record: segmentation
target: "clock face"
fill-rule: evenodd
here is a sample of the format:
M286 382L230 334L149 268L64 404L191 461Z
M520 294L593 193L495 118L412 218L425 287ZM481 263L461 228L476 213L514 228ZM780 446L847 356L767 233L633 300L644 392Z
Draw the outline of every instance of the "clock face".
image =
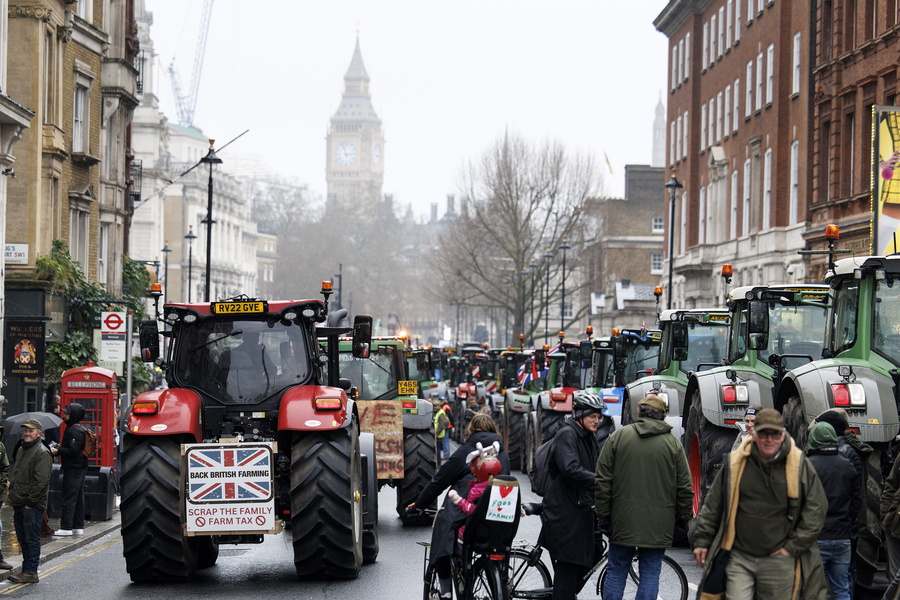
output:
M357 153L355 146L351 143L345 142L339 145L336 150L336 159L338 163L344 166L352 165L356 161Z
M380 166L382 157L382 151L380 145L376 144L373 149L373 163L376 167Z

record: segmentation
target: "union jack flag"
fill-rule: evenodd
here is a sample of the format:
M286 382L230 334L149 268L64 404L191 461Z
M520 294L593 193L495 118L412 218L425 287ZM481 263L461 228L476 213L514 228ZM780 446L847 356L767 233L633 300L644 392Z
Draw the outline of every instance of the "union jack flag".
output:
M244 449L199 449L189 453L189 473L215 473L213 480L205 479L190 482L190 498L195 501L237 501L268 500L271 496L271 453L267 448L253 447Z

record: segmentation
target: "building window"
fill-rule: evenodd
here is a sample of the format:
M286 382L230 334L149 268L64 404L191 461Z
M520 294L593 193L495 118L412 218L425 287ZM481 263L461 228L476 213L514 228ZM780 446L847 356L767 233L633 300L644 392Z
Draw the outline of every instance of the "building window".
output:
M708 107L709 109L708 123L709 123L707 146L713 146L715 142L715 99L714 97L710 99Z
M705 186L701 186L700 191L699 205L698 234L698 244L705 244L706 204L706 200L707 190Z
M726 5L726 21L725 42L726 46L730 48L732 46L733 32L733 0L727 0Z
M682 132L683 134L682 125L682 117L678 115L676 125L676 140L674 150L675 155L674 158L680 158L680 150L682 146L682 139L683 141Z
M800 45L801 39L801 33L797 32L793 37L792 60L792 77L791 94L799 94L800 90L800 79L801 75L800 66L800 59L801 49Z
M756 84L755 93L756 101L755 108L757 111L761 110L763 102L764 62L763 52L757 54L756 65Z
M702 67L704 70L709 63L709 22L703 24L703 35L702 58Z
M717 142L721 141L724 133L723 120L723 93L719 92L717 96L716 113L716 140Z
M746 71L746 83L745 114L746 118L751 116L753 108L753 60L747 62Z
M85 152L87 143L88 134L86 121L88 117L88 88L81 85L76 84L74 94L72 148L73 152Z
M684 58L685 54L684 45L684 39L680 40L678 46L679 64L679 72L678 77L679 83L683 82L685 78L685 71Z
M725 6L720 6L718 13L718 52L717 56L721 58L725 50Z
M740 96L740 82L739 78L735 80L733 86L733 97L734 101L733 114L733 124L732 131L737 132L739 124L740 114L739 106Z
M671 89L675 89L678 83L678 44L674 42L672 47L671 70Z
M684 60L685 72L684 79L687 80L690 76L690 66L691 44L691 33L689 32L685 34L684 55Z
M710 24L710 46L709 65L711 65L715 62L717 54L717 16L714 12L711 17Z
M735 44L740 40L741 32L741 0L735 0L735 19L734 36Z
M78 262L86 269L88 256L89 230L89 212L76 206L70 209L70 225L69 246L72 259Z
M731 176L731 180L730 201L731 199L730 216L729 231L730 239L736 239L737 237L738 196L738 170L733 170Z
M772 151L770 147L764 154L764 162L763 166L764 172L764 185L763 196L762 219L762 228L764 231L769 229L771 225L771 204L772 170Z
M730 127L732 122L731 113L731 102L732 96L731 89L731 85L727 85L725 89L724 96L724 135L728 136Z
M651 253L651 263L650 268L651 274L662 274L663 254L661 253Z
M754 9L753 5L755 0L747 0L747 21L748 27L752 23L754 16Z
M704 103L701 107L701 123L700 142L701 148L706 148L707 132L707 117L706 104Z
M669 152L670 164L674 164L677 159L675 151L675 130L676 124L674 120L670 124L670 133L669 137L670 145Z
M683 128L684 126L683 143L681 154L682 158L686 158L688 154L689 128L689 111L685 110L683 117Z
M93 4L93 0L77 0L77 4L76 11L77 16L88 22L92 22Z
M687 189L682 189L682 198L680 214L680 223L679 248L679 253L682 254L686 251L687 229L687 203L684 198L687 198Z
M767 75L766 82L766 104L770 104L773 99L774 77L774 44L770 44L767 48L766 71Z
M110 253L109 245L110 239L110 224L103 224L99 229L98 248L98 263L97 282L106 284L108 280L109 257Z
M659 216L652 217L652 233L664 233L664 218Z
M705 212L706 222L706 239L707 243L715 243L716 240L714 224L714 207L718 205L716 195L716 189L712 181L707 185L707 192Z
M790 199L788 220L790 225L798 223L798 209L799 193L798 189L799 181L799 140L793 140L791 147L790 170Z
M748 235L750 230L751 204L751 190L752 168L750 159L746 159L744 163L743 182L743 196L742 219L742 235Z
M841 134L844 144L842 147L847 150L842 158L842 171L844 187L844 196L849 196L855 193L855 188L853 176L855 165L855 121L853 113L847 113L844 120L845 124L844 130Z

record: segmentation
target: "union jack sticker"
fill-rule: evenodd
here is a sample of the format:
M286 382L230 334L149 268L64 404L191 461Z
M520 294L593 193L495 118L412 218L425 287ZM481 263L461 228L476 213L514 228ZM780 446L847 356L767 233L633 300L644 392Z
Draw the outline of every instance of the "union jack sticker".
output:
M259 445L243 446L190 447L187 452L189 501L197 503L269 501L272 497L272 453L270 447Z

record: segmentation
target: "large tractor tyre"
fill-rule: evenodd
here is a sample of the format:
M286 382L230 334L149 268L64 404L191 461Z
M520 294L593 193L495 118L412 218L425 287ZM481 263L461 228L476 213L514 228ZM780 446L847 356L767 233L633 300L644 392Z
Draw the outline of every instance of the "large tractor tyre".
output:
M198 565L197 539L183 536L181 495L179 485L182 480L180 469L180 440L165 436L146 436L126 435L124 439L121 482L121 530L126 569L133 582L153 581L158 582L185 581L192 578Z
M376 561L379 551L378 529L377 524L364 526L362 540L363 564L372 564Z
M565 413L539 408L539 416L538 421L540 428L540 435L541 443L547 442L555 436L559 429L563 426L565 418L568 413Z
M799 396L792 396L783 408L783 419L786 430L791 436L796 444L801 450L805 451L806 447L808 432L808 423L806 420L801 402Z
M375 446L374 433L361 433L360 438L360 445L363 456L363 474L365 494L362 543L363 547L363 564L371 564L376 561L379 551L378 528L378 493L379 489L377 477L377 467L375 455Z
M535 424L534 413L528 413L523 416L523 453L521 471L527 475L534 468L534 455L536 447L535 430Z
M693 507L695 517L698 513L702 502L718 471L737 438L738 430L730 428L719 427L711 423L703 416L700 395L695 391L692 398L686 426L685 439L688 462L692 480L694 496Z
M291 442L291 464L290 483L292 532L295 568L298 577L352 579L358 576L363 557L362 542L363 531L362 518L363 509L362 504L363 486L357 421L351 427L325 432L295 432Z
M209 568L215 565L219 554L219 549L218 536L206 536L202 537L198 537L198 556L197 569L203 569Z
M631 403L631 399L626 391L626 395L623 401L622 408L621 419L621 423L623 426L631 424L635 421L632 414Z
M611 417L603 416L600 421L595 437L597 439L600 449L602 449L609 437L615 431L615 425Z
M857 558L857 584L868 589L881 590L884 586L884 580L876 577L879 572L884 573L886 569L885 557L878 552L882 548L881 539L880 500L883 488L883 477L890 469L892 464L885 454L888 444L873 444L876 451L861 457L863 465L863 505L860 511L860 520L862 524L857 540L856 554Z
M406 507L417 499L420 493L436 473L436 462L437 456L436 439L432 430L428 429L422 430L404 429L404 478L397 486L397 503L396 510L404 525L430 525L432 520L416 514L410 515L406 513ZM427 508L436 509L436 502Z
M524 471L525 466L524 451L524 417L523 413L512 411L508 411L508 424L507 455L512 468L519 468Z

